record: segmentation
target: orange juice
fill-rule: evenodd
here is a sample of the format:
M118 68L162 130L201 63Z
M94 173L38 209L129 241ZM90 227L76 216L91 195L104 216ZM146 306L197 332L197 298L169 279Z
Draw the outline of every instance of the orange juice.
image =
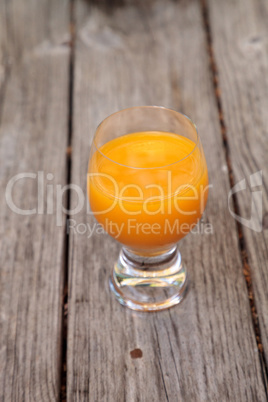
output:
M150 250L155 251L165 249L177 242L189 232L198 221L202 214L206 204L208 191L208 179L206 163L204 156L198 145L191 140L183 136L168 132L149 131L128 134L114 139L106 143L94 152L89 162L88 188L91 210L99 222L110 235L128 247L135 251Z

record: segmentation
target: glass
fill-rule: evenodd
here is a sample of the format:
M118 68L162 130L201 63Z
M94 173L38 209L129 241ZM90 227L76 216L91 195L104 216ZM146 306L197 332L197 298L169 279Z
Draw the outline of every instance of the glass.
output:
M185 294L188 283L187 271L176 243L191 231L201 217L206 205L208 193L208 177L206 163L200 139L195 126L189 118L173 110L154 106L143 106L122 110L106 118L97 128L91 148L88 173L88 195L92 212L108 234L124 245L113 268L110 279L110 288L120 303L132 309L142 311L153 311L165 309L179 303Z

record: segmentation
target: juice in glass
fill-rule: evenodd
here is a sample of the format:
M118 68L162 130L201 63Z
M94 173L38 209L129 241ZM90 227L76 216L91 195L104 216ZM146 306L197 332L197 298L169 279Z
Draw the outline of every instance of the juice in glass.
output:
M122 135L107 142L96 150L91 157L89 165L88 186L89 199L92 211L99 222L111 236L115 238L133 251L146 251L156 252L169 248L187 234L199 220L206 205L208 180L207 167L202 149L192 140L182 135L161 131L144 131Z
M208 194L208 176L206 163L200 138L193 122L186 116L173 110L155 106L139 106L122 110L111 115L102 121L97 128L91 148L89 163L87 187L91 210L104 230L123 245L113 266L109 282L111 291L122 305L138 311L158 311L174 306L182 300L188 288L188 278L187 269L178 247L177 242L192 230L200 218L205 208ZM104 245L104 250L108 254L110 242Z

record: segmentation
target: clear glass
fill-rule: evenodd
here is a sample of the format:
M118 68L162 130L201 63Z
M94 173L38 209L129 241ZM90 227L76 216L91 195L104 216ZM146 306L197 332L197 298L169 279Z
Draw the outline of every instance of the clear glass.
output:
M195 126L189 118L173 110L154 106L144 106L126 109L107 117L97 128L91 148L88 172L88 195L92 212L108 234L120 242L123 246L111 272L110 287L115 296L120 303L132 309L142 311L153 311L165 309L179 303L185 294L188 283L187 271L176 243L191 231L201 217L206 205L208 193L208 176L206 163L200 139Z

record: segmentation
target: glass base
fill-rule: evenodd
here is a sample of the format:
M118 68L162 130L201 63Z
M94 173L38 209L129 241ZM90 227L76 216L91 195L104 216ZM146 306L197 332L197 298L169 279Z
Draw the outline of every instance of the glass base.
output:
M176 245L165 252L148 255L135 253L123 247L110 278L110 287L117 299L121 304L134 310L143 311L157 311L169 308L179 303L183 298L187 289L188 281L188 277L185 265L181 263L181 255Z

